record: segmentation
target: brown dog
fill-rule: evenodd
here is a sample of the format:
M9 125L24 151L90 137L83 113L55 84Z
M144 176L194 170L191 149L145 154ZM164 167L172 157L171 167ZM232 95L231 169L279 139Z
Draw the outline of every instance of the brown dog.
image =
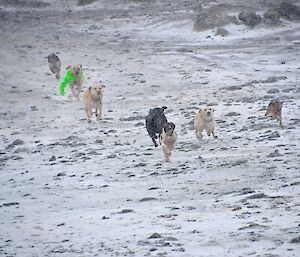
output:
M92 110L95 109L95 113L98 120L102 119L103 98L103 88L105 88L105 86L100 83L97 83L85 91L83 97L84 107L88 122L90 123L91 122Z
M278 122L279 120L279 124L282 128L282 111L283 101L273 100L268 104L267 111L266 110L265 116L269 115L270 114L273 119L277 119Z
M82 65L80 64L73 64L75 65L70 65L66 67L66 69L70 69L71 73L76 79L77 80L71 81L69 85L74 97L76 97L78 101L81 92L81 88L83 84L84 78L82 72Z
M175 124L171 122L167 122L164 126L160 135L160 144L161 142L163 152L165 156L165 160L168 161L170 161L171 152L174 148L177 140L177 135L175 131Z
M208 136L212 135L214 138L218 138L217 137L214 132L215 125L213 124L215 123L214 116L213 117L214 109L212 108L206 107L204 108L199 110L195 117L194 124L195 131L197 139L200 140L203 138L202 132L204 131L202 130L206 130Z

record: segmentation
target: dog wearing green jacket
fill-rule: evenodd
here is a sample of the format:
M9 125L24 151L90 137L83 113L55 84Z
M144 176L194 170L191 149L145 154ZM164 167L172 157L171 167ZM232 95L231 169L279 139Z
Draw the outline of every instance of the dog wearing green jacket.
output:
M75 64L67 66L67 72L65 76L63 81L61 82L59 90L61 95L64 95L65 92L64 91L66 86L69 84L71 90L74 97L76 97L78 101L79 99L79 98L84 79L82 71L82 65L80 64Z

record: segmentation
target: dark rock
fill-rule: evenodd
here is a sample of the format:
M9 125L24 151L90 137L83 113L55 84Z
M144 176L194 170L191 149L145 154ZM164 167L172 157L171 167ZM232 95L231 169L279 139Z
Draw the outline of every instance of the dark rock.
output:
M268 198L268 196L262 193L257 193L259 194L255 194L248 197L245 199L255 199Z
M124 118L120 118L120 121L133 121L140 120L144 120L145 118L146 117L140 115L138 116Z
M16 205L20 205L19 204L18 202L9 202L11 203L6 203L2 204L1 208L2 207L7 207Z
M99 30L100 28L99 27L95 25L91 25L88 29L89 30Z
M300 19L300 7L296 5L292 4L288 2L284 2L280 4L280 5L277 9L278 13L284 18L291 20L296 20Z
M268 94L273 94L281 92L277 89L274 88L267 91Z
M117 158L117 155L115 154L111 154L107 156L108 159Z
M264 13L263 18L264 23L266 23L268 25L274 26L279 24L280 20L280 15L278 11L274 9L270 9Z
M219 11L209 10L208 11L204 11L197 15L193 28L194 31L202 31L210 29L213 29L217 27L221 27L227 25L231 23L237 24L238 22L237 18L234 16L230 16L223 13Z
M19 0L4 0L6 1L1 1L1 5L7 6L18 7L23 7L36 8L40 8L50 6L50 3L48 3L41 1Z
M282 156L277 149L273 152L271 153L266 157L275 157Z
M18 145L23 145L24 143L25 142L19 139L17 139L13 141L7 148L7 149L12 148Z
M234 85L233 86L225 87L220 88L228 91L230 91L241 90L242 88L242 86Z
M51 162L56 160L56 158L57 157L53 156L48 160Z
M143 202L149 201L158 200L156 198L152 197L146 197L141 199L138 201Z
M284 80L288 78L285 76L272 76L270 77L269 77L265 80L260 80L261 83L274 83L280 80Z
M252 27L252 28L256 26L261 22L262 18L254 12L252 11L243 11L238 15L238 19L242 21L245 25Z
M230 112L226 114L225 115L225 116L230 117L236 116L240 116L242 114L235 112Z
M133 167L143 167L147 165L147 163L141 163L143 162L137 164Z
M163 237L158 233L154 233L147 239L155 239Z
M131 209L124 209L120 212L118 213L124 214L133 212L133 210Z
M280 135L278 131L275 131L269 135L268 138L271 139L280 138Z
M144 122L139 122L135 124L135 127L138 127L145 126Z
M217 37L218 35L224 37L229 35L229 33L226 29L222 28L218 28L215 34Z
M300 235L299 237L294 238L289 242L292 243L300 243Z
M66 174L62 172L61 172L56 175L59 177L67 175Z
M98 0L78 0L78 1L77 5L80 6L88 5L93 3L97 1Z

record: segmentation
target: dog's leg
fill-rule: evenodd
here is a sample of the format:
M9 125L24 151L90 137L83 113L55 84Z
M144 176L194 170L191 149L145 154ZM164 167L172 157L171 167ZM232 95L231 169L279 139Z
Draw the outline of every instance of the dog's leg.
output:
M70 84L70 88L74 97L77 97L77 95L74 84Z
M90 110L86 107L85 106L85 111L87 118L88 123L91 123L91 117Z
M212 130L212 132L211 132L213 137L215 138L213 139L217 139L219 137L215 135L214 130Z
M97 120L101 120L102 118L102 107L101 102L96 109L96 112Z
M155 147L158 147L158 145L155 139L153 137L151 138L153 143Z
M196 136L199 141L203 138L202 131L195 130L195 132Z
M162 144L162 146L163 152L165 156L165 159L168 163L170 161L171 151L169 151L168 147L164 144Z
M80 99L81 85L79 84L77 84L76 89L77 89L77 93L76 95L78 102Z
M59 70L56 74L56 78L59 79L60 79L60 74Z
M283 127L282 122L282 116L280 112L278 115L278 119L280 127Z

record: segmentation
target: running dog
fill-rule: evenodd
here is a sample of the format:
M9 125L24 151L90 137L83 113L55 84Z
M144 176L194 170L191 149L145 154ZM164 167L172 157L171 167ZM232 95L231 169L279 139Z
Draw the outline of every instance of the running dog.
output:
M270 114L272 118L277 120L278 122L279 120L279 124L282 128L282 111L283 101L273 100L268 104L267 111L266 110L265 116L269 115Z
M69 85L74 97L76 97L78 101L79 99L79 98L84 79L82 72L82 65L80 64L74 64L66 67L66 69L70 69L70 71L73 77L77 79L75 80L73 80Z
M159 146L158 145L155 139L157 139L157 134L161 134L163 128L167 122L167 118L165 117L164 110L168 108L166 106L162 106L164 107L150 109L148 114L145 119L146 125L146 129L155 147Z
M106 87L100 83L97 83L85 91L83 97L84 109L89 123L91 122L92 112L94 108L95 110L95 114L98 120L102 119L103 98L103 89Z
M162 145L162 149L165 156L165 159L167 162L171 160L170 159L171 153L175 146L177 139L177 135L175 131L175 124L171 122L167 122L164 126L160 135L160 144Z
M55 74L56 78L59 79L60 79L61 62L57 55L56 55L53 53L52 53L47 56L48 60L48 64L50 69L53 74Z
M202 130L206 130L208 136L212 135L214 138L218 138L217 137L214 132L215 125L214 115L213 117L214 109L212 108L206 107L204 108L199 110L196 115L195 117L194 124L195 131L197 139L200 140L203 138L202 132L204 131Z

